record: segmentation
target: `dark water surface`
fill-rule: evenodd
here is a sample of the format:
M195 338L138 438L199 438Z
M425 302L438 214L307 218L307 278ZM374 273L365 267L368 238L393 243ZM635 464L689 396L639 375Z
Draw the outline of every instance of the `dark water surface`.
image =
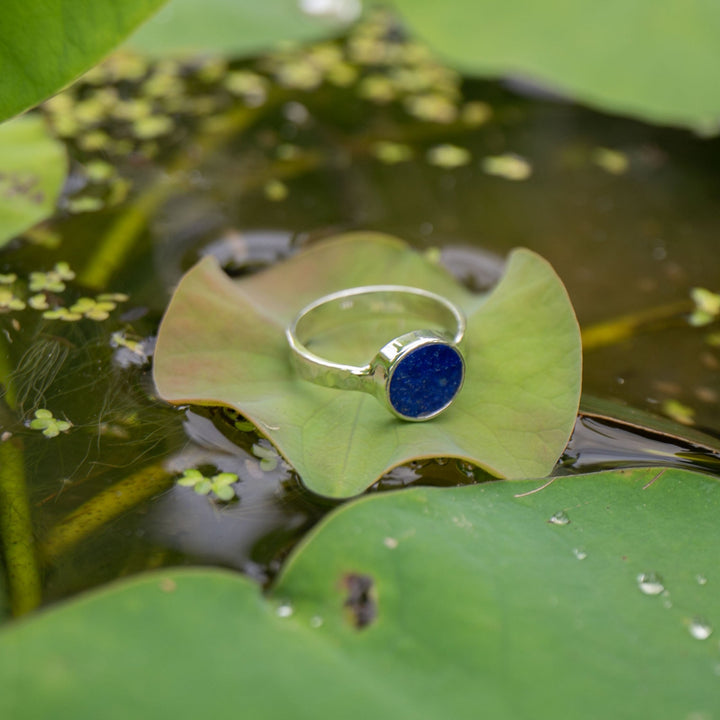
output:
M565 282L583 328L648 311L656 319L638 324L624 339L589 346L585 352L584 391L660 413L688 408L696 425L720 437L718 324L697 328L687 324L690 287L720 288L719 141L602 114L561 101L519 94L496 82L463 81L462 99L487 104L491 115L480 125L423 121L407 113L401 98L383 104L359 97L359 83L336 88L326 81L311 91L268 84L266 102L233 99L221 86L228 69L208 81L197 64L165 73L180 80L181 92L161 96L176 129L166 135L138 141L121 122L102 117L91 126L134 149L82 148L82 133L67 139L74 160L63 206L48 227L61 239L55 250L21 241L0 254L0 273L28 274L66 260L78 275L65 292L71 298L88 295L88 270L109 232L131 239L98 290L126 293L130 298L104 322L43 320L34 309L0 315L15 402L2 408L1 424L22 447L38 542L46 556L43 573L47 601L153 566L203 563L238 568L263 582L271 577L291 547L334 504L310 496L255 432L235 428L236 419L221 411L170 407L154 397L149 360L112 344L111 335L122 330L129 339L152 338L179 276L208 251L217 255L233 275L254 272L323 237L358 228L401 236L420 250L439 249L442 261L467 285L481 291L500 275L504 256L515 246L526 246L548 258ZM595 419L582 419L560 467L565 472L667 460L717 472L717 458L705 451ZM113 513L111 497L89 511L106 519L76 542L48 548L53 527L85 503L127 478L155 490ZM134 184L126 200L90 213L71 213L73 197L105 197L106 190L86 183L83 166L93 159L107 160ZM473 469L449 460L394 469L373 491L420 483L453 485L479 478ZM187 467L237 473L239 500L228 505L216 504L173 481ZM532 175L520 181L487 173L483 159L510 152L529 162ZM40 407L74 423L70 432L48 439L26 425ZM468 164L444 169L427 162L426 151L440 143L451 143L470 152ZM377 141L408 144L414 157L390 165L376 158ZM110 83L124 100L148 94L140 81L123 79ZM363 75L391 76L393 65L355 65ZM76 101L91 98L103 85L83 85L74 91Z

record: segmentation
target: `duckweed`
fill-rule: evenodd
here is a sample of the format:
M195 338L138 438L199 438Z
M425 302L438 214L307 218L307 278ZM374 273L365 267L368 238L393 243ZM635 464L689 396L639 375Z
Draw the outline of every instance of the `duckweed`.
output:
M109 301L99 301L86 297L80 297L70 308L70 313L77 314L96 321L101 321L108 318L110 312L116 308L116 303Z
M406 99L405 106L408 113L420 120L439 123L452 123L457 119L458 113L458 109L453 101L446 96L438 93L429 93L421 95L413 96Z
M35 411L35 418L29 422L29 427L34 430L40 430L45 437L50 438L56 437L62 432L67 432L72 426L72 422L65 420L59 420L55 418L50 410L42 408Z
M265 184L263 190L264 194L267 199L274 202L279 202L285 200L287 197L289 192L287 186L282 181L276 180L272 180Z
M663 413L677 422L687 425L693 425L695 413L694 409L674 399L667 399L661 405L661 409Z
M200 495L212 495L214 499L226 502L233 500L236 496L232 485L238 482L238 476L233 473L222 472L211 477L206 477L198 469L186 469L181 476L176 482L179 486L192 488L194 492Z
M27 303L32 309L39 310L49 310L49 305L45 293L40 293L30 297Z
M695 306L694 310L689 317L688 322L692 325L698 327L710 324L720 316L720 294L711 292L710 290L700 287L691 288L690 294Z
M379 141L373 144L372 152L377 159L386 164L392 165L412 160L414 153L411 147L405 144L387 141Z
M252 453L260 459L260 469L266 472L270 472L276 469L279 463L280 458L277 452L274 448L257 443L252 446Z
M500 177L513 181L520 181L528 179L532 173L532 166L526 159L514 154L503 154L503 155L485 157L482 162L482 169L488 174Z
M465 148L450 144L444 143L435 146L429 149L426 156L429 163L436 166L446 169L451 169L463 166L469 164L472 158L470 151Z
M628 157L623 153L619 151L607 148L600 147L595 149L592 155L592 161L596 165L610 174L615 175L622 175L628 170L629 164Z
M17 310L23 310L26 306L25 302L16 296L14 294L9 288L4 287L0 287L0 312L5 312Z
M45 272L30 272L28 285L30 292L36 293L41 291L60 292L65 290L65 281L70 281L75 278L75 274L66 262L58 262L51 271Z

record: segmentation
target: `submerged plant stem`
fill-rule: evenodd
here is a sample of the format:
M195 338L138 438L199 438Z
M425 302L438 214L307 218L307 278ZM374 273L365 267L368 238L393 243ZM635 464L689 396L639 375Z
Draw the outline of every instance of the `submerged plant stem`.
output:
M691 312L693 305L688 299L676 302L651 308L591 325L582 330L583 349L586 351L616 344L652 327L659 324L663 327L667 321L679 318L682 314Z
M10 439L0 443L0 537L9 590L11 612L16 617L29 612L40 604L42 595L40 577L33 534L32 519L26 484L23 452L21 446ZM0 342L0 381L5 391L2 399L9 410L15 410L16 396L10 378L9 354L4 344Z
M144 192L112 226L106 234L99 241L96 250L79 276L79 280L83 285L95 289L102 289L106 287L113 274L125 263L150 216L171 194L177 185L173 180L179 174L183 174L197 166L213 151L235 134L245 129L259 116L259 112L263 108L253 109L244 108L228 116L226 124L219 130L201 136L193 147L180 154L174 163L170 166L160 182Z
M158 463L138 471L103 491L83 504L52 528L40 547L40 555L45 563L50 563L82 541L105 524L113 520L142 502L165 490L172 484L173 476Z
M11 613L16 617L29 612L40 604L42 595L40 577L33 538L32 520L25 479L24 460L21 448L10 441L0 442L0 536L2 540L3 552L8 581Z
M96 251L82 272L79 278L80 282L89 288L100 289L105 288L113 274L125 261L146 224L149 216L170 194L173 184L166 178L143 194L112 226L105 236L101 238Z

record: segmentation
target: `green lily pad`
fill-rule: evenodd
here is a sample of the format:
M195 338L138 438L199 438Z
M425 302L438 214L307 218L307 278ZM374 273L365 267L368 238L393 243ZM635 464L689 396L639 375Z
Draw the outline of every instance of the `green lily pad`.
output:
M171 0L166 7L129 39L128 46L151 55L180 54L191 52L246 54L266 50L281 42L302 42L312 40L337 31L353 18L330 12L314 16L304 13L298 0L266 0L262 3L242 2L235 0L206 0L200 3L195 0ZM325 3L328 11L332 11L332 3Z
M392 0L410 26L446 60L465 72L499 76L513 75L603 109L637 116L653 122L682 125L717 133L720 114L720 4L709 2L686 3L675 0L608 0L599 4L590 0L503 0L457 0L441 3L431 0Z
M3 0L0 35L0 121L35 105L73 80L100 60L131 31L166 1L164 0L45 0L41 3L22 0Z
M41 117L33 115L19 117L0 125L0 247L19 234L52 214L67 173L67 159L63 145L52 138L47 132Z
M0 631L0 713L7 718L176 718L284 718L491 718L507 720L571 718L714 717L718 710L718 566L720 489L717 479L685 471L646 469L561 478L541 492L517 498L518 493L537 488L542 481L498 482L453 489L422 488L367 497L332 514L293 555L268 600L244 577L217 570L177 570L136 578L50 610ZM560 511L566 512L567 524L547 522Z
M175 293L159 330L153 373L160 396L171 402L231 406L253 421L270 439L311 490L324 496L345 497L360 493L391 468L412 459L438 456L464 458L496 476L514 479L548 474L567 442L576 416L580 393L581 357L579 329L567 293L548 262L524 248L511 253L504 278L488 296L474 295L460 286L446 271L392 237L359 232L324 242L266 271L234 283L211 257L203 260L185 275ZM465 385L453 406L439 417L423 424L398 421L370 395L321 387L297 378L291 366L284 330L300 309L319 296L348 287L388 283L410 285L439 293L462 306L468 319L465 348L467 367ZM417 320L402 318L394 325L365 325L325 338L327 344L315 346L315 352L364 365L390 339L417 326Z
M710 435L695 428L683 425L671 419L615 401L608 400L585 394L581 397L580 413L586 416L612 422L616 424L660 436L667 441L669 439L696 446L713 453L720 455L720 438Z

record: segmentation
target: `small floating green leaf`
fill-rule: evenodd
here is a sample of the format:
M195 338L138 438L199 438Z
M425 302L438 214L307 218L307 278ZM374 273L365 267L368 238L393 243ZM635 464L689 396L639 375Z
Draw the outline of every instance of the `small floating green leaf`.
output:
M47 290L51 292L58 293L65 290L65 281L69 281L75 279L75 274L66 262L60 262L55 265L53 270L46 272L31 272L28 281L28 287L30 291L35 293Z
M15 310L22 310L26 307L26 303L22 299L17 297L9 288L4 287L0 287L0 313Z
M35 418L29 422L29 427L34 430L40 430L45 437L50 438L56 437L62 432L66 432L72 427L72 423L66 420L59 420L55 418L50 410L42 408L36 410L34 414Z
M206 477L198 469L186 469L181 477L176 480L177 484L184 487L191 487L198 495L207 495L212 494L217 499L226 502L232 500L236 497L232 485L238 482L238 477L235 473L222 472L211 477Z
M529 178L532 173L532 166L526 159L514 154L503 154L505 155L492 156L484 158L482 162L482 166L484 171L489 174L504 178L508 180L519 181Z
M720 294L711 291L705 288L696 287L691 289L691 297L695 305L694 310L689 318L689 323L694 326L698 327L710 324L720 316Z
M598 147L593 152L592 159L595 164L610 174L615 175L622 175L628 170L629 164L628 157L622 152L608 148Z
M446 169L451 169L467 165L473 159L470 151L465 148L450 144L444 143L429 149L427 153L427 159L430 164Z

